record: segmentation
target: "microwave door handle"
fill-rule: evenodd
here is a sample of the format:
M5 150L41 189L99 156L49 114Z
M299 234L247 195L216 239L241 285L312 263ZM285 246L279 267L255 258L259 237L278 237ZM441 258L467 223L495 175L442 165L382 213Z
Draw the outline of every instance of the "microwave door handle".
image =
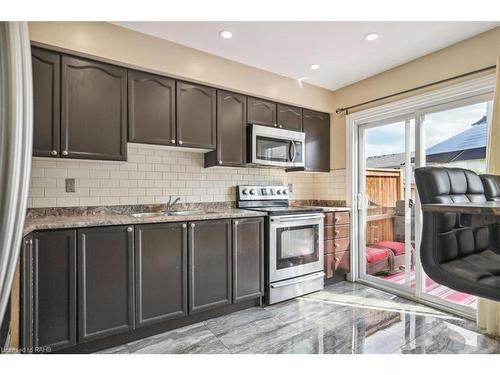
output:
M295 162L296 154L296 145L294 141L292 139L291 144L293 147L293 153L291 159L292 162Z

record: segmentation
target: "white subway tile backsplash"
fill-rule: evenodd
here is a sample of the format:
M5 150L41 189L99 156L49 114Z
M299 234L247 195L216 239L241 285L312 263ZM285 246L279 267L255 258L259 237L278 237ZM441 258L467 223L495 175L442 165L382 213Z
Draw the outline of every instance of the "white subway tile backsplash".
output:
M57 200L57 206L62 207L79 206L80 204L80 199L77 197L58 197Z
M57 206L56 202L56 198L41 198L36 197L32 198L32 203L31 207L35 207L33 208L40 207L55 207Z
M203 154L180 151L166 150L160 146L128 144L128 162L57 160L46 158L33 158L30 190L28 203L29 207L71 206L167 203L169 195L180 196L183 202L196 202L231 201L235 199L235 186L239 184L293 184L292 199L330 199L341 200L345 199L345 170L322 174L300 173L288 173L279 169L245 168L229 168L223 167L203 168ZM66 177L76 179L76 193L66 193L64 189Z
M96 179L103 178L109 178L110 176L110 171L106 169L98 169L94 170L90 170L89 172L90 174L90 178L98 178Z

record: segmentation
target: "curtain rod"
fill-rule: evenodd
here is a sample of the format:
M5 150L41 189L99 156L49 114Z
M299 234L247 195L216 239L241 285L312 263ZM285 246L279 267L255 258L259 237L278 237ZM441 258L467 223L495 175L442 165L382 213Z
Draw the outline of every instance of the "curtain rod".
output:
M383 100L404 94L439 84L471 75L479 73L496 68L496 65L490 66L473 71L455 76L434 82L423 85L406 90L395 93L374 99L343 108L337 108L336 111L337 114L341 114L343 113L347 115L349 110L362 106Z

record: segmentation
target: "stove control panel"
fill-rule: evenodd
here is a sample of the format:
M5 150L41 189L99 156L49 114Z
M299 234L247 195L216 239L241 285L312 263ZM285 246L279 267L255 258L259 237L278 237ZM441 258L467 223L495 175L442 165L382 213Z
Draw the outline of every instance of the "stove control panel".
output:
M289 200L289 192L287 186L237 186L238 195L238 199L241 200Z

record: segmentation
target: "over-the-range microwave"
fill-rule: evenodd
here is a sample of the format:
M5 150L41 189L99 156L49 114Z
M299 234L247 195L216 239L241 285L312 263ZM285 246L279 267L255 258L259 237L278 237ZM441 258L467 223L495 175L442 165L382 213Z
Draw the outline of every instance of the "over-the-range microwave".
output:
M266 126L249 124L247 129L248 133L248 145L247 150L248 162L255 165L289 168L305 166L305 133Z

